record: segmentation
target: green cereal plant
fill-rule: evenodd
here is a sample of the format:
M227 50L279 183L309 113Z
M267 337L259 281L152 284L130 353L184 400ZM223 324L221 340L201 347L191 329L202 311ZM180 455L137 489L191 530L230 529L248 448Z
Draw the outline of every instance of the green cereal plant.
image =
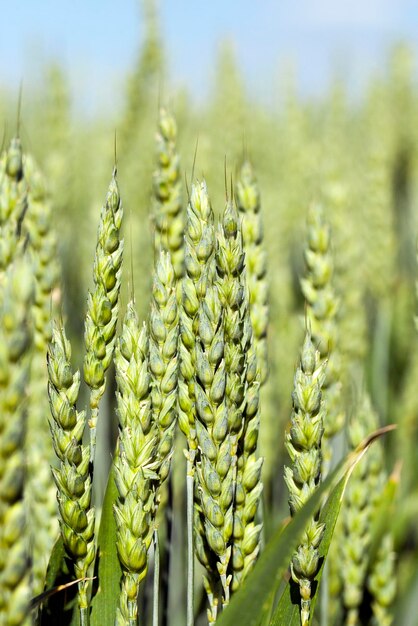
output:
M344 506L342 512L342 518L339 551L341 570L344 574L342 578L342 599L345 612L345 622L347 626L353 626L359 623L359 613L363 599L368 563L368 552L372 538L371 529L374 501L378 492L382 490L382 451L378 442L368 452L364 459L355 469L346 490ZM354 449L372 432L379 426L377 416L371 405L369 396L364 394L359 409L355 412L348 425L348 441L350 449Z
M367 210L364 215L366 228L366 234L364 244L365 267L368 292L374 300L374 319L372 339L371 388L374 403L385 421L388 409L388 379L390 367L390 354L392 305L391 298L396 278L397 264L403 253L398 247L398 243L395 236L397 224L393 207L393 167L391 161L392 143L394 139L389 129L387 104L379 89L373 89L367 109L368 120L367 125L367 148L365 168L364 195L367 199ZM400 248L404 247L403 242L399 240ZM401 210L397 207L400 215Z
M53 461L54 455L47 419L49 408L46 390L48 376L46 362L47 347L51 339L51 319L56 317L60 303L60 268L57 259L57 245L56 236L52 226L52 208L47 194L45 181L31 156L26 155L24 162L25 175L28 187L28 208L24 224L29 240L28 249L35 281L35 292L32 312L34 331L34 337L30 379L30 409L28 413L28 442L27 451L28 459L27 492L32 523L32 552L33 556L32 579L33 592L35 596L43 590L48 556L58 532L57 510L54 485L49 465Z
M250 319L248 314L245 320L244 340L243 344L247 352L245 374L245 403L243 409L243 417L242 428L238 439L237 462L237 473L235 491L233 537L232 582L232 591L236 591L241 585L255 564L261 547L261 538L262 524L256 524L256 518L263 488L261 477L263 458L257 456L257 448L260 425L260 382L255 347L252 338L252 332Z
M224 312L224 334L225 346L224 353L226 376L226 398L234 468L234 509L231 570L232 576L231 591L237 590L254 564L258 555L261 526L254 523L262 489L260 477L262 464L262 459L257 459L256 455L259 427L259 376L253 342L249 308L248 286L246 281L245 258L241 228L238 211L232 201L228 201L218 230L216 260L217 274L215 282Z
M157 138L157 156L158 162L157 169L154 174L153 187L153 202L152 213L156 228L154 243L156 257L161 249L166 250L170 252L176 279L182 278L184 271L184 220L182 206L182 186L180 176L180 163L176 148L177 129L175 119L165 108L160 110Z
M267 346L268 314L268 286L266 278L267 264L266 250L264 249L263 230L259 186L250 162L246 160L241 167L236 185L236 198L239 210L243 214L242 229L246 259L247 277L249 288L251 322L253 330L258 366L260 370L260 381L263 386L268 376Z
M27 417L27 386L29 378L32 334L30 318L33 295L33 284L29 262L24 258L17 258L13 264L7 268L0 286L0 624L15 625L28 624L28 611L31 594L30 575L30 553L27 510L24 495L26 472L25 442Z
M224 353L224 314L217 289L213 286L209 286L199 311L198 330L195 349L196 353L195 396L195 425L200 452L197 462L197 480L195 504L196 554L208 571L203 581L209 599L208 619L209 623L215 623L218 609L217 586L220 577L222 588L222 607L227 606L230 598L230 577L228 570L231 554L230 542L233 528L234 474L233 444L228 416L226 396L226 377Z
M185 234L185 275L182 281L182 306L180 310L180 330L179 353L180 358L179 399L179 426L186 438L188 449L185 453L187 461L187 525L188 547L188 583L187 626L194 624L193 605L194 553L193 542L193 509L195 462L198 446L195 418L196 336L198 332L200 308L209 287L213 282L215 270L215 246L214 217L207 190L206 182L202 181L193 184L187 209L187 216Z
M158 427L159 435L158 450L160 483L163 483L169 474L172 454L177 413L178 355L178 338L179 334L178 311L176 296L176 277L169 253L161 250L155 268L152 291L151 311L149 321L149 367L151 375L151 394L153 419Z
M19 137L14 137L5 153L2 157L0 169L0 272L3 273L7 267L12 261L16 253L21 232L22 221L27 207L27 198L26 181L23 174L23 156L21 142Z
M133 302L129 302L115 354L115 360L117 387L117 412L119 423L119 447L115 462L115 480L118 492L118 497L114 507L117 530L116 546L123 573L116 624L134 626L138 623L138 595L139 587L147 572L148 562L147 553L151 543L154 530L155 489L159 481L159 473L160 463L158 457L159 430L157 422L153 420L151 401L151 379L149 371L149 340L146 325L140 326Z
M205 181L193 185L187 210L187 219L185 233L185 276L182 282L182 306L180 314L180 369L181 377L179 383L179 425L187 440L189 450L188 459L192 467L197 447L197 439L195 426L193 405L194 397L194 375L196 362L195 345L195 339L198 328L200 303L204 300L208 286L213 282L215 268L214 263L215 238L214 227L214 217L207 190Z
M106 372L112 362L115 342L119 307L119 296L122 266L123 244L120 235L123 211L116 176L115 167L101 213L97 241L93 270L94 290L88 295L88 307L85 323L85 341L86 353L84 361L84 377L87 384L90 388L90 416L89 425L91 433L90 445L91 449L91 462L94 462L96 443L96 431L99 412L99 402L104 393L106 384Z
M86 415L84 411L79 412L76 407L80 384L80 375L78 371L73 373L71 366L71 347L62 324L54 323L52 330L52 339L49 346L47 363L49 379L48 390L51 416L49 420L54 448L59 461L58 467L52 469L57 491L61 535L67 556L73 562L75 578L81 579L78 583L78 600L81 626L88 626L88 592L89 584L86 579L95 556L94 532L95 514L91 501L92 483L89 469L90 461L90 448L82 442L86 424Z
M321 467L322 463L321 442L324 431L323 423L324 409L321 390L325 379L325 368L326 362L321 359L319 352L315 347L309 329L306 333L299 364L295 374L294 389L292 395L293 407L290 430L286 434L285 444L292 462L291 467L285 467L285 479L289 492L289 504L291 516L295 515L317 488L321 478ZM308 626L310 618L311 592L311 585L319 566L319 554L318 550L325 528L319 521L319 510L305 529L301 542L291 561L291 577L299 586L301 602L301 626Z
M164 60L162 52L160 29L156 0L142 0L144 31L144 41L135 64L134 70L128 80L126 98L126 107L121 123L121 138L124 149L128 151L130 158L133 149L137 146L137 131L139 126L144 123L144 118L149 120L148 111L152 106L154 112L157 99L158 90L164 69Z
M306 276L301 279L301 287L307 303L306 315L311 329L313 341L321 356L321 360L327 360L327 365L323 391L326 402L326 411L324 418L323 463L322 472L324 476L328 473L332 455L331 446L329 440L343 428L345 417L342 408L340 373L341 367L337 341L337 329L336 318L339 306L339 302L334 290L332 282L333 266L331 252L331 237L329 224L325 219L322 206L318 204L313 204L309 207L307 222L307 244L304 252L307 271Z
M152 290L151 309L149 319L149 368L151 375L151 395L153 420L157 424L159 433L158 449L159 473L160 481L157 492L155 505L157 509L164 501L164 497L161 491L161 486L169 475L174 448L174 439L178 409L178 382L179 368L178 349L179 327L177 296L177 284L176 277L169 252L160 249L155 266ZM155 608L154 619L158 622L159 588L159 532L157 528L154 537L155 552L154 571L154 604ZM170 545L165 550L170 551Z
M391 610L396 594L397 581L395 569L395 558L393 537L391 533L384 534L367 581L368 590L372 597L371 605L373 614L374 624L377 626L391 626L393 623L393 615Z

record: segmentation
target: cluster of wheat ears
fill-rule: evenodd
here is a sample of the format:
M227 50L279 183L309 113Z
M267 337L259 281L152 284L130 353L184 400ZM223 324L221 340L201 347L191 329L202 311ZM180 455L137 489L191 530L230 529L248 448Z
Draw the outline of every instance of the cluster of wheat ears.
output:
M348 366L342 362L338 326L339 301L334 284L331 233L325 209L318 203L307 207L305 269L299 281L305 301L305 336L295 372L289 425L283 437L288 454L284 475L292 521L281 529L276 549L281 549L266 597L262 603L255 587L267 570L271 544L265 545L262 468L258 442L263 426L262 388L268 377L268 277L259 186L248 158L242 162L231 185L225 183L225 206L216 225L206 181L193 180L185 195L176 144L177 130L173 115L161 109L157 137L157 158L151 206L155 253L149 314L141 322L134 296L122 308L120 296L122 277L129 282L129 271L123 270L123 211L115 166L101 212L93 268L93 289L87 294L82 375L73 369L61 296L61 281L51 204L43 178L17 136L2 153L0 167L0 625L37 624L143 624L141 592L151 563L153 576L152 625L168 624L162 589L170 532L160 532L171 506L172 460L179 465L184 476L187 561L184 565L187 625L192 626L200 612L195 602L197 579L202 581L206 600L206 622L254 624L312 624L314 603L321 594L339 600L339 623L353 625L367 623L385 626L392 623L391 608L396 592L393 537L381 518L390 498L380 442L374 443L364 457L366 437L378 428L378 420L366 391L360 392L356 410L347 416L343 390L361 378L356 354ZM96 433L102 419L101 402L114 377L116 392L115 422L119 428L104 502L95 501ZM345 427L349 448L357 455L343 475L344 493L335 502L335 443ZM88 390L88 406L81 409L79 393L83 378ZM244 597L252 596L259 609L246 614ZM328 507L319 488L325 477ZM297 611L286 618L286 602ZM254 567L264 547L267 557ZM295 529L291 539L284 532Z

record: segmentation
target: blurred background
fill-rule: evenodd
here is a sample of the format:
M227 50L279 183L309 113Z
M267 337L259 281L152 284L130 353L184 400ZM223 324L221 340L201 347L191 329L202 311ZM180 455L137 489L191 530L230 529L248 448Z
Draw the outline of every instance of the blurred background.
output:
M418 4L412 0L351 0L350 4L328 0L211 2L175 0L73 1L21 1L17 4L3 3L0 42L0 113L5 141L15 133L21 89L20 132L25 149L35 155L47 177L52 197L64 280L65 313L77 363L81 363L86 294L92 283L92 266L98 218L114 163L114 138L116 132L119 179L125 212L125 266L122 292L125 301L133 286L142 318L147 315L152 262L152 229L149 214L159 105L168 106L176 116L183 179L190 180L197 141L195 175L206 178L215 213L222 211L225 199L224 164L233 177L244 153L252 159L260 184L270 273L269 382L263 390L261 446L263 455L266 504L287 514L282 468L286 458L282 437L290 416L292 381L303 334L304 302L298 278L305 272L302 252L307 208L312 200L322 201L332 229L336 289L340 300L339 327L341 357L365 375L362 385L368 387L382 424L397 421L399 431L386 444L388 472L399 458L404 459L401 487L403 501L395 529L402 581L415 576L418 589L416 544L417 540L418 480L414 470L418 416L418 345L414 325L416 268L415 255L418 215L418 97L416 63L418 36ZM349 381L344 390L349 415L355 403L357 391Z

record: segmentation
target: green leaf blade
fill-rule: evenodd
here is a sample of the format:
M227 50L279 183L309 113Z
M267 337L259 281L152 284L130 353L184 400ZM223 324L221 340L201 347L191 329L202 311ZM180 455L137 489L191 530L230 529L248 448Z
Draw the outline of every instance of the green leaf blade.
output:
M120 592L120 583L122 572L116 548L116 524L113 511L113 506L118 494L114 478L114 466L110 471L102 509L98 539L98 550L96 564L96 572L98 579L98 589L92 600L92 607L90 621L90 626L102 626L115 623L116 611L118 604Z

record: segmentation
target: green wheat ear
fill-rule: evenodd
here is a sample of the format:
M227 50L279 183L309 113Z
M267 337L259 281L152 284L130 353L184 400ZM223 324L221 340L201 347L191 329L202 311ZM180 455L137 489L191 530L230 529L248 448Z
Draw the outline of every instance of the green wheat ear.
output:
M158 129L156 140L157 146L157 168L154 174L153 189L152 215L155 223L155 237L154 241L155 253L157 258L161 249L170 253L176 279L182 278L184 271L184 217L182 207L182 186L180 176L180 163L176 148L177 130L175 118L163 107L160 111Z
M48 391L51 414L49 420L54 448L59 461L58 467L51 469L57 489L60 529L66 553L73 563L75 578L86 579L95 556L94 531L95 515L91 502L92 483L89 469L90 465L90 453L89 446L82 443L86 424L86 416L84 411L79 412L76 407L80 384L80 375L78 371L73 372L71 368L71 347L62 324L54 323L52 331L52 339L49 346L47 363L49 379ZM82 626L88 623L88 581L83 580L78 583L78 601Z
M26 477L26 448L25 443L27 420L27 386L29 381L32 334L30 321L34 289L30 264L25 258L17 258L6 270L0 283L0 589L0 624L28 624L29 602L32 593L30 577L30 553L27 510L24 494L24 488Z
M330 227L325 218L322 206L318 204L312 204L309 209L307 223L307 244L305 250L305 259L307 270L305 277L301 281L301 287L307 303L306 315L311 329L313 342L320 354L323 361L327 360L327 365L325 379L323 385L324 398L326 402L326 411L324 418L323 463L322 474L327 475L330 466L332 454L330 439L340 432L344 425L345 415L342 405L341 390L341 363L338 347L338 332L336 318L339 306L339 302L332 284L333 266L331 251L331 234Z
M117 411L119 423L119 450L115 462L115 480L118 492L118 497L114 507L117 530L116 546L123 573L117 619L116 624L137 624L138 616L138 594L140 585L146 575L148 564L148 552L155 527L154 521L156 489L159 483L159 431L157 422L152 419L151 394L151 380L149 372L149 340L146 325L140 326L133 302L129 302L120 337L115 352L115 360L117 387Z
M151 310L149 320L149 366L151 374L151 394L153 419L158 426L159 434L158 454L160 464L159 471L161 485L169 474L172 456L177 413L178 365L178 339L179 335L178 310L176 296L176 280L173 266L168 252L160 251L155 269L152 292Z
M89 423L91 434L91 462L94 462L96 443L96 431L99 412L99 403L104 393L106 384L106 373L112 361L116 337L119 307L119 295L121 280L123 245L120 235L123 213L116 175L116 170L114 170L103 207L101 212L93 270L94 286L93 292L89 293L87 312L85 322L85 343L86 353L84 361L84 377L87 384L90 388L90 405L91 413Z
M323 424L324 408L322 401L322 389L325 377L325 363L321 361L319 352L315 348L309 330L305 337L300 360L294 379L294 390L292 394L293 407L290 430L286 434L285 444L292 462L291 467L285 467L285 479L289 492L289 507L292 516L296 514L318 487L321 477L321 466L322 462L321 443L324 430ZM310 620L311 586L319 566L319 547L325 528L319 521L319 510L310 521L304 532L301 542L291 561L291 572L293 580L299 585L301 604L301 626L308 626Z
M233 469L234 492L231 572L232 578L230 586L234 593L240 586L255 563L260 549L261 525L254 523L262 491L261 477L262 459L257 458L256 453L259 430L259 393L260 383L250 317L250 308L241 225L238 212L233 202L228 201L218 231L216 255L216 285L224 312L224 324L226 387L226 397Z
M182 281L182 306L180 310L180 365L179 398L179 425L187 440L189 452L188 456L192 468L198 444L195 425L194 406L195 397L194 382L196 363L196 336L198 331L200 306L205 298L208 287L212 284L215 271L215 261L214 256L215 246L214 217L207 190L205 181L193 185L187 210L187 218L185 234L185 275Z
M34 340L29 388L30 406L28 414L28 483L26 491L28 496L32 525L32 545L33 555L32 580L34 596L41 593L43 589L48 559L53 544L59 532L55 489L49 466L53 461L54 453L47 420L49 409L48 398L45 392L48 378L46 359L47 348L52 336L51 318L56 317L61 300L60 287L60 271L56 235L52 226L52 209L45 182L32 157L25 155L24 168L28 189L28 207L24 223L28 236L28 251L35 280L35 291L32 312L34 323Z
M267 342L268 318L268 285L266 277L267 271L267 258L264 241L263 225L261 213L260 190L250 161L245 161L241 167L235 189L237 205L242 217L242 230L246 260L247 275L250 303L250 311L257 361L260 372L260 383L264 384L268 375Z

